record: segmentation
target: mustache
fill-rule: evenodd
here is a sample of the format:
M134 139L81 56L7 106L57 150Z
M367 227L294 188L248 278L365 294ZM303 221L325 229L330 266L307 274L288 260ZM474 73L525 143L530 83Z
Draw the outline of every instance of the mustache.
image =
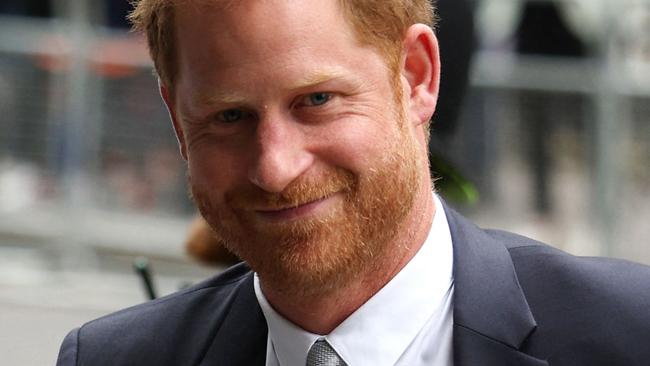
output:
M276 210L294 207L328 197L340 192L347 192L355 189L356 183L353 174L340 168L328 172L318 177L300 177L293 181L281 192L277 193L268 192L252 184L238 187L224 195L227 204L236 209L255 210Z

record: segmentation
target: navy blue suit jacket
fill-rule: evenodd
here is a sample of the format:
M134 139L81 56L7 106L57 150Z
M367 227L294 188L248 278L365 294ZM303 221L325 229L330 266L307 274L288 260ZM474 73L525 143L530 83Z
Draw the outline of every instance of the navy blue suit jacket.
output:
M526 366L541 365L592 366L605 365L638 366L650 364L650 267L618 260L576 257L527 238L504 232L481 230L446 206L454 248L454 364L460 366ZM94 320L69 333L62 344L57 365L112 366L141 365L171 366L264 365L266 353L267 326L254 294L252 273L246 264L240 264L213 278L186 290Z

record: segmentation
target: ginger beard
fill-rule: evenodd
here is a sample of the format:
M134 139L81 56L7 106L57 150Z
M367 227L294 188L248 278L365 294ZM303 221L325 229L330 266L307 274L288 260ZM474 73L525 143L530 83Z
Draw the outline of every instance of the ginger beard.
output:
M189 178L193 198L204 218L232 252L248 263L265 285L287 295L316 296L341 288L362 274L377 270L392 252L388 250L394 244L394 240L413 206L416 193L420 186L419 175L423 168L419 153L419 144L408 131L403 113L395 113L400 116L397 125L398 132L383 156L371 160L374 166L368 166L362 174L356 175L340 168L334 168L316 177L299 177L279 194L268 193L251 184L226 192L221 203L212 197L210 188L193 184L190 173ZM292 207L333 195L342 194L342 203L333 207L324 215L296 219L279 223L263 222L256 218L252 207Z

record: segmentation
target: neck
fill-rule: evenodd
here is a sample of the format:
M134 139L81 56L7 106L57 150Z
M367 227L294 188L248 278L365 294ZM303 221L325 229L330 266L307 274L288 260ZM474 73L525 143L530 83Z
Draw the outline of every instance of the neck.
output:
M268 287L261 280L261 287L267 299L274 309L285 318L309 332L322 335L328 334L352 314L394 277L413 258L424 243L428 235L435 212L435 207L431 194L431 184L427 178L426 183L420 185L421 189L414 202L413 208L405 220L391 248L375 261L376 265L360 273L342 287L328 293L315 296L288 296L279 293Z

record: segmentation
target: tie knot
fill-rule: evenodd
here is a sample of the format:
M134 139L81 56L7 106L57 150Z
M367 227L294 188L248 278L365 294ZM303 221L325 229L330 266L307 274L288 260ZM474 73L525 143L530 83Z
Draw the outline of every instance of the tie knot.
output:
M339 356L326 340L322 339L319 339L312 345L308 353L306 366L347 366L346 364Z

